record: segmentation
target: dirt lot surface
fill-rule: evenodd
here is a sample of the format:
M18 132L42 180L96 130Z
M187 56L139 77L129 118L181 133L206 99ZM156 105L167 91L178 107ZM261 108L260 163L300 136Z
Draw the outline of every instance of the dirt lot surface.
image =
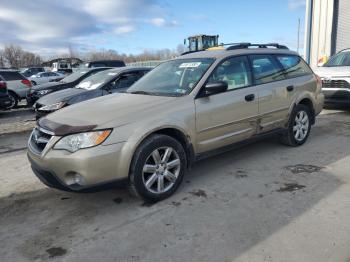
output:
M32 173L24 149L28 132L0 136L0 168L0 261L104 261L131 262L146 261L177 261L182 262L197 261L206 262L246 261L350 262L350 111L333 111L327 110L319 117L308 142L300 148L291 148L280 145L275 139L259 142L197 163L193 170L185 178L183 184L174 196L157 204L149 205L129 196L126 189L122 188L95 193L83 194L66 193L45 187Z
M27 108L25 105L21 105L21 107L17 109L5 111L0 111L0 136L2 135L15 133L20 132L25 132L30 130L34 127L36 122L35 120L35 116L34 112L31 108Z

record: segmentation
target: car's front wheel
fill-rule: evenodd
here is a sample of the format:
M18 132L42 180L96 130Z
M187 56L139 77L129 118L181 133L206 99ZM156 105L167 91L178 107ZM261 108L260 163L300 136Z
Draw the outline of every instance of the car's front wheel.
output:
M168 197L174 193L181 183L187 166L185 151L180 143L175 139L166 135L156 134L149 137L139 146L134 155L129 176L131 190L146 201L153 202L159 201Z
M292 146L299 146L305 143L310 133L311 129L311 113L310 108L302 104L298 104L294 109L291 114L289 122L288 127L285 134L283 134L281 138L281 142L287 145Z
M12 92L8 92L8 95L11 102L10 105L8 105L6 109L12 109L17 107L18 103L18 98L16 94Z

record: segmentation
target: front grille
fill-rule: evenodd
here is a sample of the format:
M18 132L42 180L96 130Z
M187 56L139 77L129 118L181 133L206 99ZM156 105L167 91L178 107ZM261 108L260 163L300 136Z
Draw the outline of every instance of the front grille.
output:
M35 153L39 154L43 153L42 152L45 148L47 144L50 140L52 137L52 135L48 132L44 130L37 128L35 128L32 133L30 138L30 142L29 143L31 148Z
M322 83L322 87L327 88L350 88L350 83L346 82L348 81L342 80L323 80Z

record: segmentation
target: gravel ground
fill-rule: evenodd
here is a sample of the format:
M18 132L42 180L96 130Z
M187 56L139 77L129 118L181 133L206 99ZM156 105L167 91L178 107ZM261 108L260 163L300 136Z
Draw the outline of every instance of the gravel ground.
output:
M62 192L45 187L32 173L24 151L27 132L0 137L1 147L8 140L7 149L0 153L0 256L2 261L114 261L122 262L155 261L208 261L212 262L241 261L267 261L350 262L350 111L325 111L319 117L308 142L300 148L291 148L280 145L275 139L260 142L199 162L185 178L183 184L174 196L157 204L149 205L129 196L125 187L95 193L81 194Z
M29 108L24 105L20 105L20 107L16 109L5 111L0 111L0 135L10 134L15 133L21 132L25 132L33 129L36 123L34 111L30 108Z

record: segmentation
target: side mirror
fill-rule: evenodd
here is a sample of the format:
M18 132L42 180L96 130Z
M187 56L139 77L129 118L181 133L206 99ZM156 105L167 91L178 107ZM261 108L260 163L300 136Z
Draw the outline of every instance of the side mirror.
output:
M217 81L219 82L207 83L205 86L205 95L211 95L224 92L228 89L228 85L227 82L221 81Z

